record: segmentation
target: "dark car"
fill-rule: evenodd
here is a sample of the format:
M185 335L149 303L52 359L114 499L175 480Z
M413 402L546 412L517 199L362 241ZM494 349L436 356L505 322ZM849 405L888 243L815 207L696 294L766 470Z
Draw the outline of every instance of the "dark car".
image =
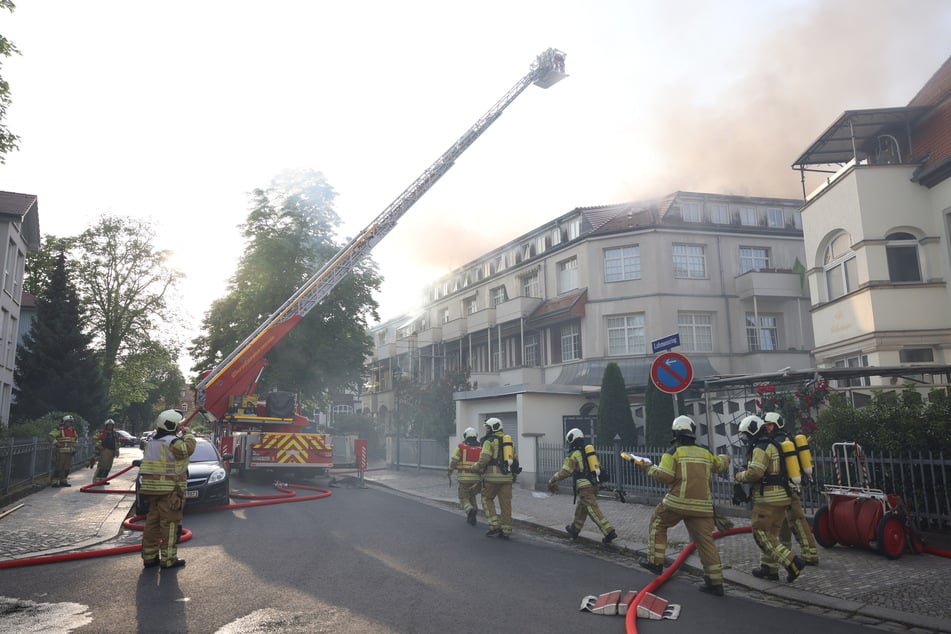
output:
M204 438L196 438L196 449L189 459L185 510L189 509L228 504L230 500L230 482L227 468L222 461L232 459L232 454L220 455L212 443ZM141 478L136 477L136 514L141 515L148 513L149 497L139 493Z
M123 447L135 447L139 445L139 439L132 435L128 432L123 430L116 430L116 434L119 436L120 446Z

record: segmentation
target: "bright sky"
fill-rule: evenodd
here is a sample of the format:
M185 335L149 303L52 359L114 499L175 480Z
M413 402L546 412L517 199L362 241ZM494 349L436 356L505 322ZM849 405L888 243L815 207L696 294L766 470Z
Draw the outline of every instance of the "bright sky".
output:
M188 276L182 288L190 337L211 301L223 295L242 246L237 228L248 212L248 194L288 167L321 170L339 195L336 207L348 238L363 228L526 73L536 54L552 46L566 52L568 79L545 91L531 86L408 214L373 253L386 280L379 298L383 320L409 310L426 282L574 208L637 200L681 190L750 195L799 197L802 186L789 165L843 110L905 105L950 54L951 3L946 0L769 0L664 0L486 0L476 3L412 0L167 1L163 2L47 0L21 3L13 14L0 13L0 29L23 53L2 63L14 99L6 122L22 143L0 168L0 189L38 195L42 232L74 236L105 212L156 220L161 248L175 251L174 265Z

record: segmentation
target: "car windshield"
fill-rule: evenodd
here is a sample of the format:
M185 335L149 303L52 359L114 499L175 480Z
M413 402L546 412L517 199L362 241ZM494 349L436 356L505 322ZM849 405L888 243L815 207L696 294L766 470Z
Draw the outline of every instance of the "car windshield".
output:
M191 456L189 461L193 462L218 461L218 455L212 444L206 441L200 441L196 443L196 447L194 452Z

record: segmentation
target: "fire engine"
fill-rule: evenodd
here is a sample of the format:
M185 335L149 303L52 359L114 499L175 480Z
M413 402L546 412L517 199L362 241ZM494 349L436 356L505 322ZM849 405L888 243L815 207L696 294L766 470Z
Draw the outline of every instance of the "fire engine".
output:
M232 454L231 468L237 472L272 471L289 474L321 474L333 466L333 448L329 435L307 431L310 421L301 413L293 393L272 392L260 397L256 392L258 381L267 364L266 355L312 308L324 301L333 288L347 275L396 224L403 214L448 171L459 157L502 113L530 84L546 89L565 77L565 53L552 48L538 55L527 73L467 131L374 219L275 311L231 353L211 370L203 373L196 387L196 409L187 417L186 424L198 413L214 426L220 452Z

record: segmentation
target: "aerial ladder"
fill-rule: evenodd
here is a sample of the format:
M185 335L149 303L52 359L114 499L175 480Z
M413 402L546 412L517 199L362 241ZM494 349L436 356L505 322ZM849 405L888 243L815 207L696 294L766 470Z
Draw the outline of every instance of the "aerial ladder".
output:
M199 412L207 421L216 423L222 453L234 453L233 465L243 470L257 468L250 456L251 446L264 447L267 433L299 434L309 421L296 410L291 415L282 407L278 417L265 403L256 401L255 391L261 374L267 363L265 356L313 308L324 301L333 289L370 253L374 246L395 227L397 222L453 165L466 149L488 129L511 103L531 84L547 89L565 77L565 53L551 47L537 56L528 73L512 86L486 113L380 213L374 220L327 262L232 352L211 370L203 373L196 387L196 409L188 415L187 423ZM328 451L321 449L322 442L307 442L315 439L284 437L282 446L292 453L266 456L259 452L264 461L261 465L294 464L304 466L313 454L323 454L317 462L326 468ZM241 434L250 434L242 441Z

